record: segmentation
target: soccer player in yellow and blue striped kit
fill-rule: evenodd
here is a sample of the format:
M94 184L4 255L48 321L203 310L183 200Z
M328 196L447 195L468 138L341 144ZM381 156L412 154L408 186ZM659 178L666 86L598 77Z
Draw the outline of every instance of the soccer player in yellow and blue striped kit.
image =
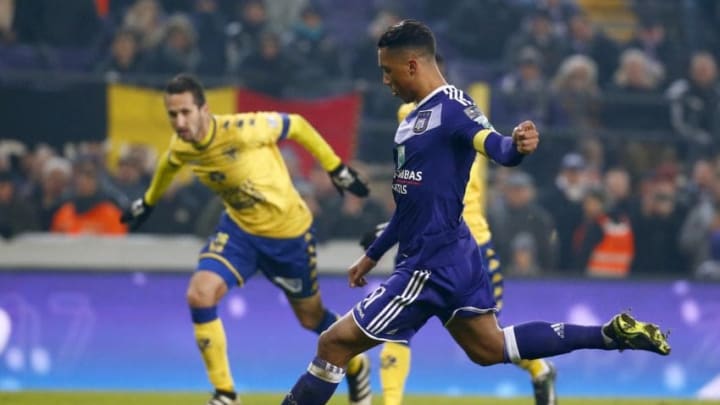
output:
M487 159L478 153L472 166L464 200L463 217L479 247L486 266L490 273L494 296L499 311L503 307L503 277L501 269L501 263L496 255L491 238L491 232L484 214L485 188L484 173L486 169ZM380 355L381 360L380 375L384 401L384 405L401 405L403 397L405 382L408 376L410 368L410 346L400 343L388 342L383 345ZM555 388L554 384L556 375L554 367L549 361L541 359L522 360L515 364L528 372L531 377L536 405L551 405L557 403ZM402 122L405 118L415 107L415 103L405 103L400 106L397 113L398 122ZM362 243L365 249L370 246L367 239Z
M164 100L169 120L174 131L168 149L160 158L152 182L143 197L134 201L121 219L135 229L147 218L182 166L189 166L200 181L221 197L226 208L214 233L201 251L196 270L191 278L187 293L195 336L209 379L215 390L207 405L239 404L228 360L224 327L217 313L218 302L232 286L241 285L259 270L287 296L294 313L303 327L319 334L336 321L337 315L323 306L318 288L312 214L293 185L277 143L284 139L294 140L309 151L329 174L332 182L341 193L347 191L361 197L368 196L369 190L353 169L345 165L318 132L300 115L275 112L253 112L225 115L214 115L210 113L202 85L192 76L181 74L172 79L166 86ZM354 357L348 368L348 385L351 404L370 404L369 359L364 354Z

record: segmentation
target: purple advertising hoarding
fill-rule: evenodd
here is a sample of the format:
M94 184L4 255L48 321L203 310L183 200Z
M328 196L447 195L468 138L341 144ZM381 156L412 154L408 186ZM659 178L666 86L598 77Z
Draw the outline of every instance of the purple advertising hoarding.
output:
M210 390L195 344L185 297L188 273L128 272L106 273L77 272L0 271L0 389L139 390ZM580 351L552 358L558 369L558 390L561 395L586 396L636 396L675 397L720 396L720 285L684 281L522 280L507 280L505 308L499 319L503 325L533 320L594 324L606 322L613 314L629 308L638 318L654 321L671 330L672 355L665 357L643 352ZM232 369L240 391L287 391L313 356L317 336L300 328L281 292L261 277L252 278L245 287L232 290L219 309L227 332ZM408 384L409 392L447 394L530 395L531 389L527 376L515 366L503 365L482 368L471 363L438 322L432 319L413 341L413 362ZM367 290L348 290L345 278L327 276L319 280L325 304L343 314L381 280L372 278ZM370 352L377 369L378 348ZM376 372L372 384L379 389Z

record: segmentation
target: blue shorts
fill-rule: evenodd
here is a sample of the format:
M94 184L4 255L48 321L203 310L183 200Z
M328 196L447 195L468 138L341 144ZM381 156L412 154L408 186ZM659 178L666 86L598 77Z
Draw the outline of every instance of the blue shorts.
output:
M366 335L376 340L406 343L420 330L430 317L437 316L444 325L456 317L468 317L483 313L496 312L489 276L483 265L483 260L476 244L472 242L459 245L446 254L454 258L450 264L431 268L423 268L420 263L407 266L408 260L399 262L389 278L353 308L353 316L356 323Z
M293 298L304 298L314 295L318 289L316 266L316 247L312 227L301 236L293 238L271 238L252 235L243 230L224 212L215 231L201 251L196 271L204 270L214 272L224 279L229 288L235 285L241 285L259 270L274 284L284 290L287 296Z

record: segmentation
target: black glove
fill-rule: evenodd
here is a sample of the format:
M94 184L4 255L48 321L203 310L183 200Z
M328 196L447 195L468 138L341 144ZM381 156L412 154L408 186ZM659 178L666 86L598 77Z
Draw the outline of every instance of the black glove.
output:
M342 163L337 167L329 172L330 177L333 184L340 194L342 196L345 190L359 197L365 197L369 194L369 190L365 182L360 178L355 170L348 166Z
M121 223L128 223L131 230L136 230L145 222L150 215L154 207L147 204L142 197L133 201L128 209L124 211L120 219Z
M368 232L364 233L359 243L363 248L366 251L370 246L377 238L384 231L388 224L388 222L384 222L375 226L373 230Z

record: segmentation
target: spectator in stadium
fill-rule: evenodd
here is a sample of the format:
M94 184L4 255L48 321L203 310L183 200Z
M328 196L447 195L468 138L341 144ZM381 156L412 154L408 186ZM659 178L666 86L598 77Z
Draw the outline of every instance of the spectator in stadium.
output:
M115 35L110 46L109 54L106 55L95 68L96 72L103 73L110 79L115 80L143 72L142 71L142 55L140 52L136 33L128 29L121 29Z
M553 124L553 106L549 90L549 84L543 73L542 66L542 56L535 48L527 47L517 52L514 69L503 76L498 86L498 91L493 104L493 120L499 123L512 125L524 118L532 119L536 124L544 126Z
M674 175L670 174L655 173L645 180L646 184L642 186L638 204L634 205L630 218L635 235L635 255L632 266L632 274L637 275L676 275L683 276L687 274L688 262L687 258L680 248L678 237L681 233L682 225L687 212L686 208L680 205L678 200L676 179Z
M127 227L123 224L119 223L117 219L122 212L110 196L103 192L100 183L100 169L94 160L82 157L74 163L73 172L73 190L68 200L61 204L53 216L50 228L52 232L72 234L119 235L127 233Z
M686 159L693 161L717 152L720 138L720 84L716 60L710 52L700 51L692 55L688 77L675 81L668 89L666 94L671 104L670 116L673 129L681 136Z
M156 48L152 50L148 56L147 64L146 68L148 73L168 75L183 71L190 72L196 72L199 68L202 56L198 47L196 33L191 22L185 15L179 14L175 14L168 19L164 28L164 34L160 42Z
M521 7L513 2L502 0L463 0L454 2L452 7L444 7L450 10L444 25L448 28L444 35L447 39L449 46L456 50L461 57L476 61L495 63L503 59L506 50L505 45L510 38L519 31L517 22L522 20L523 16ZM443 3L438 3L441 8Z
M122 27L138 34L138 39L139 49L141 53L151 52L160 42L164 34L164 23L165 15L161 5L158 0L137 0L128 8L123 17Z
M550 212L557 234L557 244L558 253L557 268L562 271L578 271L583 270L574 267L572 243L574 230L582 223L582 206L585 195L590 187L590 183L585 173L586 165L585 159L579 153L568 153L562 158L559 172L555 179L555 183L551 189L546 191L545 195L540 198L540 205Z
M72 163L66 159L54 156L44 162L42 166L41 175L38 181L38 186L30 197L31 203L35 206L38 211L38 216L41 229L45 231L50 231L53 218L56 212L60 207L64 203L70 198L71 194Z
M711 254L711 243L713 240L713 234L718 231L720 223L718 220L720 217L720 171L712 174L710 189L704 191L708 194L704 198L699 198L695 204L691 206L688 214L683 222L680 234L680 247L688 256L691 269L695 270L699 269L701 265L709 260L715 260Z
M536 7L546 10L552 24L552 28L556 35L560 36L562 38L567 38L567 33L569 24L571 17L577 14L580 10L575 0L538 0Z
M569 31L570 53L584 55L593 60L596 66L597 81L600 87L604 87L611 79L613 74L617 68L619 53L619 47L617 43L609 37L600 29L594 26L588 15L582 13L578 13L571 18Z
M624 278L629 275L634 253L634 239L631 224L628 217L619 213L608 212L605 194L602 189L594 188L586 192L583 202L583 221L573 234L573 244L574 268L581 269L587 275L591 277L612 278Z
M294 61L290 58L282 44L278 34L271 31L267 31L262 34L260 40L259 47L254 50L245 58L240 67L239 75L246 87L276 97L282 96L288 84L292 82L295 72L295 66Z
M614 167L607 170L603 179L603 190L605 194L605 201L608 213L616 217L628 217L632 206L632 187L630 175L626 169L621 167Z
M714 189L716 169L712 161L705 159L700 159L695 161L691 168L688 181L680 194L682 196L686 206L692 207L704 201L711 201L714 197Z
M252 54L259 54L263 39L265 33L274 29L271 24L269 19L264 1L260 0L249 0L236 3L236 12L231 16L231 21L227 28L231 39L232 59L231 66L237 66L242 64L246 57Z
M649 58L639 49L630 48L622 52L620 59L620 64L604 94L602 112L602 122L605 127L639 131L660 130L665 130L669 128L668 111L668 102L663 99L660 87L664 78L664 70L663 66Z
M488 207L488 220L494 235L495 246L502 262L510 262L512 258L512 243L521 234L532 238L535 247L539 269L546 272L555 270L557 258L557 246L552 238L547 237L555 232L555 224L550 212L536 203L536 193L532 177L525 172L517 171L510 174L505 183L503 193L503 204Z
M367 29L366 36L357 42L353 50L351 58L351 64L352 78L359 79L369 82L371 84L377 81L377 66L367 63L367 61L377 57L376 42L387 27L397 23L401 20L400 16L393 10L389 8L379 8L369 23Z
M228 68L227 53L227 37L225 30L227 23L225 18L219 8L219 0L193 0L193 10L190 17L197 35L197 44L202 57L197 70L199 74L208 75L222 75L226 73Z
M293 139L313 155L331 177L337 190L365 197L370 192L355 171L344 164L328 144L304 118L298 115L274 112L255 112L226 115L211 115L202 84L189 74L179 74L166 84L164 100L169 120L174 132L169 147L159 160L151 184L143 196L135 200L119 219L135 230L147 220L180 169L186 164L204 185L223 199L226 208L214 233L200 252L196 270L189 282L187 297L193 324L194 335L210 381L215 390L208 404L238 404L235 384L229 368L226 338L222 321L218 316L218 304L232 286L241 285L259 271L284 292L298 320L303 327L319 334L337 320L337 315L323 306L317 284L316 255L312 215L294 187L277 145L283 139ZM369 396L369 358L361 354L351 364L348 379L351 402L359 402Z
M568 126L575 129L593 129L599 126L600 103L601 93L598 85L597 68L593 60L583 55L573 55L564 60L553 78L551 84L552 96L557 104L560 116L557 121L562 121L562 126Z
M340 54L336 42L327 30L324 18L319 8L312 6L308 6L302 12L299 19L292 29L292 37L288 47L292 52L297 68L295 76L298 85L302 87L322 87L324 82L336 80L344 76L340 63Z
M667 34L665 27L659 19L652 16L648 16L641 19L630 41L624 45L626 49L638 49L644 53L646 57L664 68L665 75L662 85L668 80L673 81L680 78L682 74L682 67L686 64L686 59L677 42Z
M520 233L513 238L510 245L510 259L506 274L513 276L538 276L543 273L537 257L537 250L536 241L534 237L527 233ZM536 405L540 403L536 400Z
M9 171L0 171L0 237L9 239L23 232L39 230L39 219L34 208L29 202L21 200L17 194L16 189L16 185L12 175Z
M36 45L46 45L54 47L81 48L96 45L102 29L101 22L96 10L94 0L77 0L66 2L59 2L51 0L42 0L24 1L15 1L13 24L13 31L17 37L17 42Z
M561 37L553 30L553 26L548 11L542 8L537 8L531 12L527 18L526 29L518 32L509 39L506 47L504 59L506 66L513 66L519 53L525 48L530 47L535 49L543 56L543 73L548 76L553 75L564 58L568 53L566 38Z
M126 196L131 196L140 195L146 189L149 184L149 179L146 173L146 161L142 153L139 149L141 147L136 147L134 152L131 148L122 153L118 161L116 169L112 176L113 183L120 193Z

